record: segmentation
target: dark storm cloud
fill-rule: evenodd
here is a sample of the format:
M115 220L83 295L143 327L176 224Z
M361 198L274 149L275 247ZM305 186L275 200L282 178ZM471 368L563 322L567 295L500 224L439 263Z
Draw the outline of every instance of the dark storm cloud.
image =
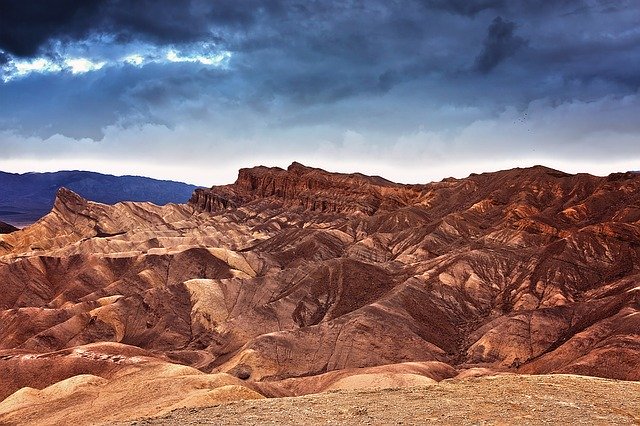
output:
M31 1L13 0L2 0L0 4L0 48L18 57L27 57L36 54L40 47L54 37L71 37L76 39L84 37L91 28L100 6L104 4L105 0L35 0Z
M0 85L0 97L12 100L1 105L2 128L17 123L24 131L46 136L58 132L76 137L90 136L99 140L103 128L115 122L177 124L186 117L216 117L231 110L249 114L256 111L272 126L354 124L395 130L424 124L425 117L454 116L437 111L439 104L454 110L475 107L473 116L497 114L511 104L523 108L534 99L547 98L560 101L576 98L587 101L605 95L633 93L638 90L637 70L640 63L640 34L637 30L640 7L637 2L621 0L625 10L611 10L603 0L524 1L518 0L294 1L191 0L179 2L167 0L39 1L0 1L3 8L11 13L0 13L0 49L14 56L64 55L58 45L84 44L87 57L99 59L106 49L97 35L132 53L156 47L158 62L137 67L115 66L77 77L65 71L57 75L33 75ZM230 51L229 68L213 69L198 63L185 64L161 63L167 49L176 48L182 55ZM462 121L454 117L446 120L431 119L430 126L444 126ZM365 105L376 113L361 114L350 105ZM83 114L82 125L70 118ZM50 95L44 100L37 98L44 91Z
M29 57L46 50L51 42L56 41L68 42L82 40L91 35L109 34L115 37L117 41L123 43L138 40L150 40L161 43L182 43L201 39L205 37L216 38L211 25L240 26L250 25L256 14L266 12L275 12L279 10L276 2L268 2L263 7L255 2L241 2L225 0L213 2L200 1L144 0L131 1L121 0L3 0L0 4L0 48L17 57Z
M502 17L498 16L493 21L489 27L486 38L484 40L482 50L475 60L475 68L482 73L486 73L490 71L507 58L513 55L522 46L527 42L521 37L515 35L515 30L516 26L514 22L505 21Z
M424 5L428 8L439 9L458 14L472 16L484 10L504 7L505 0L423 0Z

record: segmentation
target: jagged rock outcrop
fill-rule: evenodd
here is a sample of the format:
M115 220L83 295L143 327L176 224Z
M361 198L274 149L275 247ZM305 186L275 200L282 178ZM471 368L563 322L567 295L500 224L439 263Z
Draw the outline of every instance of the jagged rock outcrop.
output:
M32 226L0 237L0 324L0 398L23 386L44 387L51 383L40 377L48 360L87 345L109 342L124 352L142 350L149 359L188 365L206 373L231 374L261 395L276 396L322 391L337 383L346 386L380 374L411 374L434 380L477 372L571 373L640 381L640 238L640 175L631 172L599 177L583 174L571 175L540 166L489 173L421 185L402 185L356 174L335 174L293 163L287 170L261 167L241 170L235 184L196 191L188 205L157 206L146 203L120 203L113 206L90 202L63 188L51 213ZM114 380L127 362L105 365L102 361L79 372ZM28 371L24 382L4 380L18 371ZM54 379L63 380L79 371L60 369Z
M379 177L371 177L358 174L327 174L324 170L307 167L295 162L285 170L278 168L257 167L249 169L241 169L235 184L205 189L197 189L189 202L200 210L212 212L230 208L235 208L257 200L262 201L270 198L283 207L299 207L305 210L320 212L374 215L379 209L392 208L405 204L403 198L410 197L416 194L407 186L396 184Z

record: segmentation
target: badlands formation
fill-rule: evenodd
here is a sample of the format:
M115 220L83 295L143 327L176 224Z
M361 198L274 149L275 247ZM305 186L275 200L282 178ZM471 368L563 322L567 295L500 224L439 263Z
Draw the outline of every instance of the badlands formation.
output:
M286 169L260 167L240 170L236 183L195 191L189 203L160 206L135 201L108 205L91 202L66 189L59 189L52 212L31 226L0 236L0 424L119 421L166 414L179 407L203 407L230 401L315 394L331 390L346 392L379 387L435 386L436 382L464 381L477 376L524 377L518 374L566 374L640 381L640 174L623 173L602 177L568 174L540 166L483 174L422 185L403 185L359 174L335 174L294 163Z

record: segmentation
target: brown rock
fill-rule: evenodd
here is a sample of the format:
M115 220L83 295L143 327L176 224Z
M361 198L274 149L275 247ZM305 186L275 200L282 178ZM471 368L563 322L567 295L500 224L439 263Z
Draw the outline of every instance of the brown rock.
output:
M287 169L259 167L241 170L236 183L195 192L189 204L160 206L147 203L121 203L111 206L88 201L65 189L60 190L52 212L31 226L0 237L0 381L4 397L24 387L40 389L79 374L117 381L122 367L138 361L185 364L207 373L227 373L234 381L218 394L283 396L340 388L421 384L462 373L461 377L499 373L570 373L639 381L640 347L640 174L622 174L602 178L583 174L571 175L540 166L484 174L421 185L402 185L358 174L335 174L294 163ZM97 360L72 362L76 352L92 345L105 345Z

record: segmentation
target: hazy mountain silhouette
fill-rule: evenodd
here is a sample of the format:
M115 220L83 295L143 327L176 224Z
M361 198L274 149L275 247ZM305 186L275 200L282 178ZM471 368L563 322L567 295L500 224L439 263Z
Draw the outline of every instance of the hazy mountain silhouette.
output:
M147 201L161 205L171 202L182 203L188 200L196 186L179 182L160 180L137 176L116 176L84 171L61 171L48 173L29 173L19 174L0 172L0 220L14 225L21 226L34 222L49 212L53 204L56 191L61 187L66 187L87 198L101 202L111 204L122 201Z

